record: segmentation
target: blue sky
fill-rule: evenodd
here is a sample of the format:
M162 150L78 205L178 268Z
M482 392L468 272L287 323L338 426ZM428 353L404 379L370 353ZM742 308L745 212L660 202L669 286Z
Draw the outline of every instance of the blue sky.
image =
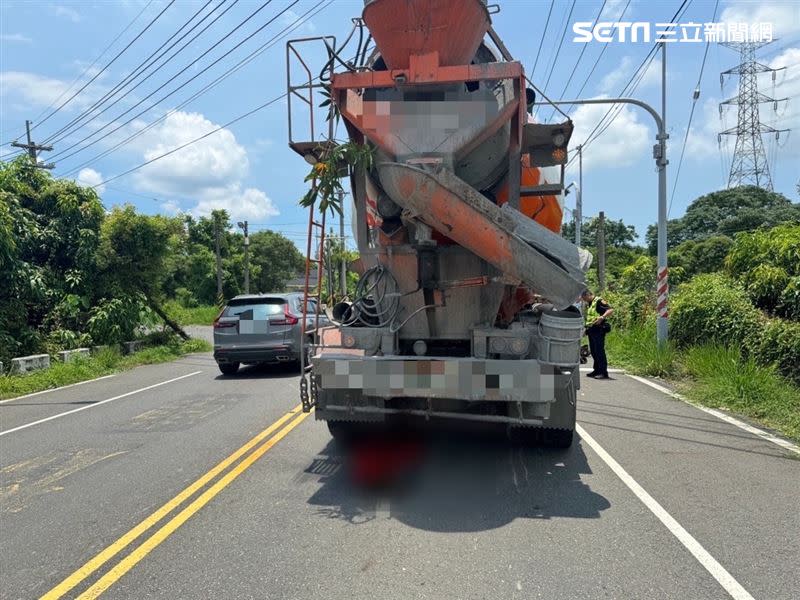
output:
M92 186L187 142L282 94L285 90L285 47L282 39L211 90L182 107L184 101L319 3L315 0L301 0L224 59L200 75L205 67L291 4L288 0L275 0L193 66L188 64L263 4L250 0L222 4L193 34L230 6L229 10L163 68L105 112L68 135L55 135L54 151L41 157L57 163L54 175L76 177ZM26 118L37 124L32 136L37 143L52 136L124 78L206 3L177 0L138 40L67 105L41 124L54 100L65 101L105 65L169 4L166 0L105 2L24 2L5 0L0 6L0 142L7 143L23 133ZM252 229L270 227L301 243L307 213L296 205L305 190L306 163L287 148L286 102L282 100L179 152L98 188L107 207L128 202L149 213L182 211L202 214L220 206L228 209L235 219L249 219ZM634 107L623 109L604 133L586 147L584 158L584 216L591 216L603 209L611 219L623 219L641 234L656 217L656 175L651 153L655 133L651 117ZM603 0L555 0L547 32L544 28L550 1L504 0L492 22L511 52L530 72L544 34L534 80L551 98L575 96L605 44L591 41L575 67L584 44L573 42L572 23L595 20ZM794 0L720 1L715 22L772 22L777 41L758 53L761 63L784 67L774 85L769 76L761 77L760 90L769 96L791 98L774 112L771 105L762 105L762 120L778 128L795 130L776 143L772 137L764 138L776 189L798 202L795 186L800 178L800 4ZM680 216L694 197L725 187L732 145L718 149L717 132L736 123L735 108L719 118L718 101L736 94L736 79L727 79L721 91L719 72L738 64L736 52L711 44L670 216ZM675 43L668 47L667 65L669 153L668 192L671 196L705 44ZM582 97L615 96L631 77L652 43L610 43L583 91ZM337 0L300 25L289 37L332 34L343 40L364 5L360 0ZM681 1L645 1L606 0L601 20L660 23L672 17ZM572 145L584 141L608 108L584 106L570 112L576 127ZM660 108L660 62L654 62L633 95ZM679 23L712 21L715 0L691 0ZM143 134L105 156L94 158L170 111L169 115ZM151 104L194 75L198 78L151 108ZM138 14L138 18L93 66L89 66ZM569 28L556 61L554 57L564 29ZM132 108L164 83L162 91ZM542 110L537 118L549 118L551 110ZM70 151L66 149L90 135L94 135ZM82 150L83 145L102 137L94 146ZM12 149L4 144L0 152L4 156ZM214 0L201 16L220 3ZM567 180L578 179L573 170Z

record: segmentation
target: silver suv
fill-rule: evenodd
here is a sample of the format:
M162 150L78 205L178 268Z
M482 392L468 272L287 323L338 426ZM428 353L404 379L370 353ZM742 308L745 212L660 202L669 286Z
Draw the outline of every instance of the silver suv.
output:
M214 357L222 374L233 375L238 371L240 364L273 363L299 361L301 348L303 293L298 293L261 295L240 295L231 299L214 322ZM306 331L311 331L315 325L316 300L310 299L308 303ZM319 318L320 326L330 324L322 311Z

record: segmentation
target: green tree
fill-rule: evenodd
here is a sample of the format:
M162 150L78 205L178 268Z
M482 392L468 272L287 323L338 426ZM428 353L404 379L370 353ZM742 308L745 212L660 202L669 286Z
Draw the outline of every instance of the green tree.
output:
M33 168L26 156L12 162L0 164L0 283L0 361L17 355L48 350L48 341L67 341L71 344L79 342L79 332L88 315L88 310L102 293L95 284L96 267L94 258L100 225L104 218L103 206L93 189L81 187L71 181L54 180L49 174Z
M718 235L733 237L737 232L749 231L762 227L772 227L786 222L800 223L800 204L794 204L782 194L768 191L754 186L742 186L718 191L700 197L691 203L683 217L667 221L668 247L673 248L688 240L699 240ZM657 230L655 225L650 225L646 234L646 239L649 251L653 256L657 253Z
M768 230L761 230L737 235L726 261L726 268L729 274L736 278L745 288L749 296L757 306L768 311L794 319L800 306L797 302L797 280L800 276L800 225L785 224Z
M671 268L679 266L683 268L687 276L691 277L696 274L717 272L723 269L726 257L733 244L733 240L729 237L718 235L706 239L685 241L668 252L668 261Z
M617 221L609 219L605 219L605 243L607 247L631 248L636 239L637 235L634 226L625 224L621 219ZM581 245L585 247L596 247L597 231L599 222L599 218L595 217L590 219L584 219L581 231L582 238ZM562 225L562 236L569 240L574 241L575 237L575 226L574 221L570 220Z
M257 277L252 276L255 271L251 271L251 291L262 292L274 292L284 290L286 283L304 269L305 259L292 241L279 233L273 231L265 230L250 234L250 252L251 270L253 265L259 268Z
M123 208L115 208L103 223L97 261L104 283L111 289L123 295L134 296L141 294L148 306L177 333L188 340L187 335L166 313L161 306L163 281L166 274L165 263L170 247L169 243L171 235L180 229L179 221L162 216L151 216L137 213L132 206L128 205Z

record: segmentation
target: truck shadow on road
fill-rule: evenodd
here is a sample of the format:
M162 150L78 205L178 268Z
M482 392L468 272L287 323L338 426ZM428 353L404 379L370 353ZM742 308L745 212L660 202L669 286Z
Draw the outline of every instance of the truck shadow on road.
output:
M514 447L501 440L468 440L449 437L426 438L419 463L389 490L369 490L355 483L348 454L332 440L306 470L306 475L315 476L321 485L308 501L322 517L342 519L356 525L382 518L392 518L415 528L438 532L469 532L496 529L519 518L536 519L567 518L596 518L611 505L606 498L592 490L580 477L592 473L578 438L569 450Z

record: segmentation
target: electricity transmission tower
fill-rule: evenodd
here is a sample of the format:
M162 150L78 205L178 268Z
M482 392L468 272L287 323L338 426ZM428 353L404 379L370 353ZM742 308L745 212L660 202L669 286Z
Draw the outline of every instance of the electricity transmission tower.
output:
M719 108L721 115L725 105L736 105L738 109L737 125L721 132L718 137L718 143L723 135L736 135L736 141L729 175L728 188L751 184L772 192L773 185L762 139L762 133L775 134L777 141L783 131L787 133L788 129L779 130L760 122L759 105L765 103L773 103L773 110L777 111L777 104L788 99L774 99L758 91L758 74L771 72L774 83L777 71L787 68L774 69L755 61L755 50L771 42L761 41L747 41L743 42L723 42L722 45L740 52L741 61L739 65L720 74L721 85L726 75L739 75L739 89L737 95L720 103Z

